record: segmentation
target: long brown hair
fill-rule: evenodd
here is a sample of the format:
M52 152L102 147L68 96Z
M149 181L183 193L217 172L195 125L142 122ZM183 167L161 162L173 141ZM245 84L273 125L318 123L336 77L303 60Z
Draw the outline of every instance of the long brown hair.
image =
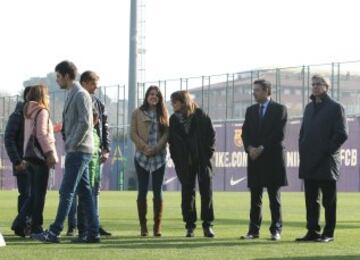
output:
M178 101L185 105L184 114L187 117L193 114L198 107L198 106L194 100L189 92L184 90L180 90L182 91L177 91L171 94L171 101L174 102L174 101Z
M160 129L161 131L165 129L163 128L166 126L168 126L168 111L164 102L164 99L162 94L158 86L152 85L147 89L143 103L140 107L140 109L144 111L148 111L150 107L150 105L147 100L152 90L156 90L157 92L157 96L159 100L159 101L156 106L156 110L160 125Z
M49 103L48 88L46 85L40 84L38 85L36 85L30 86L30 88L26 96L26 101L27 101L24 108L24 111L27 111L27 108L29 103L27 102L33 101L38 103L40 107L45 109L48 110L49 110ZM26 115L27 117L30 115Z

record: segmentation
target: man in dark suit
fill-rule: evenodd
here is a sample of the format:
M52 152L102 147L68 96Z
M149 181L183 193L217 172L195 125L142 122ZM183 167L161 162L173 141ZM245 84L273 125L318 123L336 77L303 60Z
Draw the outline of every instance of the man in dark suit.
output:
M248 107L242 129L242 139L244 144L245 150L248 154L248 167L247 174L248 184L251 194L251 199L250 222L248 233L240 239L254 239L259 238L259 233L262 220L262 200L263 188L267 188L270 204L272 222L270 227L271 237L272 240L281 240L282 222L280 192L280 187L287 185L286 171L283 141L285 133L285 128L287 120L287 111L286 107L271 100L271 82L261 79L254 82L254 96L257 104Z
M347 123L343 106L328 96L327 92L330 86L330 81L320 75L314 75L312 78L312 90L311 101L305 108L299 139L300 164L299 171L299 177L304 180L307 226L308 232L304 237L298 238L295 241L307 241L330 242L334 240L334 233L336 222L336 183L340 173L339 169L341 160L340 155L340 147L348 139L348 130ZM322 193L322 202L325 209L325 226L321 236L319 223L320 211L320 205L319 201L320 193L320 189Z

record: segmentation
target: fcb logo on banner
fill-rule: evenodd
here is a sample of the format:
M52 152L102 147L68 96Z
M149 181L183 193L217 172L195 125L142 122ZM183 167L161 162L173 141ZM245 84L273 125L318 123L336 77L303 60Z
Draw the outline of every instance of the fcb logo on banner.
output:
M240 148L243 147L243 144L241 136L242 134L242 130L241 128L237 128L235 129L234 130L234 144L238 147Z

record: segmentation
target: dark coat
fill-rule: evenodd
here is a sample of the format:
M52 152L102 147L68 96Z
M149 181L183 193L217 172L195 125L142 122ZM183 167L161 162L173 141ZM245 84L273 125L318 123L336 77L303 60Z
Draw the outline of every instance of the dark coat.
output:
M337 180L339 176L340 158L340 147L348 139L348 129L344 109L342 105L332 99L327 95L323 95L321 103L315 104L315 100L312 95L312 101L305 108L302 124L299 137L299 145L300 159L299 176L301 179L312 180Z
M253 162L248 155L248 164L247 173L248 187L252 188L259 187L278 187L287 185L285 158L284 146L283 144L287 119L287 111L286 107L271 100L269 103L265 114L260 123L260 105L256 104L249 107L246 112L245 119L242 129L242 138L246 152L248 153L248 147L251 146L256 147L263 146L264 149L261 155Z
M100 138L101 146L101 148L110 152L110 141L111 143L110 136L108 120L108 116L105 109L105 105L102 103L100 99L93 95L92 94L93 101L93 105L99 114L99 122L95 127L96 130Z
M5 132L5 147L10 160L13 165L13 167L21 163L23 156L24 129L23 102L18 102L16 106L15 110L10 116L8 120ZM14 176L18 173L13 169Z
M191 160L193 163L193 167L199 167L199 169L203 169L207 167L212 169L211 159L214 153L215 139L215 132L212 125L211 119L199 107L194 114L190 126L189 134L186 133L183 125L175 114L170 117L169 136L169 148L171 157L175 165L175 169L179 179L181 181L183 177L189 174L189 156L191 156Z

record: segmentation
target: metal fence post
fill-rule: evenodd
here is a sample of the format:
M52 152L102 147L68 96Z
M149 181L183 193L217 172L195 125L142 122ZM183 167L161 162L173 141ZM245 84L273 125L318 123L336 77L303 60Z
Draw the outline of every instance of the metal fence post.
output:
M341 64L339 63L337 63L337 98L340 103L341 101L341 93L340 89L341 85L339 84L341 84L340 79L341 81L341 73L340 75L341 71L340 68Z
M201 91L202 95L201 102L201 106L203 109L204 99L204 76L202 76L202 82Z
M231 119L235 118L234 117L234 111L235 95L235 75L233 72L232 77L232 96L231 111Z
M275 73L276 77L276 101L280 103L281 103L281 89L280 74L281 72L279 68L277 68Z
M208 112L207 110L208 115L210 115L210 103L211 93L210 95L211 89L210 91L211 85L211 76L209 76L208 79L208 87L207 100L208 98L207 103L207 108Z
M225 96L226 100L225 105L225 121L227 121L228 117L228 94L229 78L229 74L226 74L226 85Z
M311 86L310 79L310 66L307 66L307 99L310 97L310 84ZM307 100L306 101L307 104Z
M120 150L120 145L121 141L119 137L119 109L120 103L119 105L120 99L120 85L117 85L117 101L116 103L117 107L116 126L116 139ZM116 167L116 171L119 177L119 174L121 178L119 167L118 163L117 162ZM123 182L121 182L122 184L122 186L118 185L118 188L120 188L120 190L123 190ZM119 181L121 181L120 179Z
M304 111L305 107L305 66L303 66L302 69L302 112Z
M252 106L253 102L253 94L252 96L253 88L253 80L254 82L253 75L253 71L251 71L250 74L250 103Z
M335 72L334 63L331 63L331 95L335 100L334 93L334 89L335 75L334 76Z

